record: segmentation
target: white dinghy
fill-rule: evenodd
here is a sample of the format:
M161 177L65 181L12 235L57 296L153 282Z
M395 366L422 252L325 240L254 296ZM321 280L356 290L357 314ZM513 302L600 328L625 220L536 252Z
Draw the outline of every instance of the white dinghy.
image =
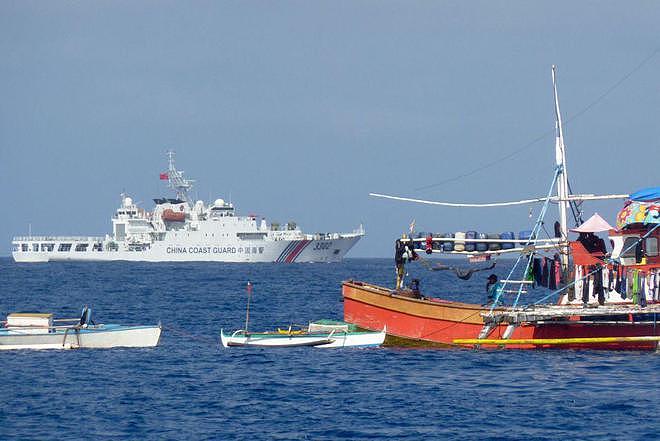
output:
M241 347L245 346L264 347L293 347L308 346L322 348L360 347L370 347L379 346L384 342L386 335L386 328L379 332L369 331L359 331L352 325L341 322L322 321L313 322L305 329L281 329L271 332L247 332L243 330L238 330L226 335L221 329L221 343L225 348L234 346Z
M80 319L53 319L53 313L12 313L7 316L7 320L0 328L0 350L27 349L67 349L90 348L141 347L154 347L158 345L162 329L160 324L153 326L128 326L116 324L94 324L91 318L91 308L84 307Z

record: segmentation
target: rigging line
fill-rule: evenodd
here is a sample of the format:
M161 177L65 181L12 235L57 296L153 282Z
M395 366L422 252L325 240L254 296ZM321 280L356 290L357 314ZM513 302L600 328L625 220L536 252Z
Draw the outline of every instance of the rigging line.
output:
M541 226L543 230L546 234L549 239L551 238L550 234L547 230L545 226L545 223L542 223ZM562 253L562 251L558 244L553 248L550 248L560 254Z
M578 204L578 201L573 201L569 203L570 208L574 218L576 226L578 226L584 223L581 212L580 207L582 205L583 201ZM568 184L569 194L573 194L574 193L570 183L570 181L567 181Z
M437 183L424 186L413 189L415 191L421 191L443 185L447 183L459 180L477 173L500 163L531 147L551 134L555 133L555 128L545 132L518 149L500 158L487 163L468 172L460 174ZM644 59L631 70L606 90L588 105L564 121L563 124L565 126L584 114L600 102L608 95L639 70L660 52L660 49L655 49L651 54Z

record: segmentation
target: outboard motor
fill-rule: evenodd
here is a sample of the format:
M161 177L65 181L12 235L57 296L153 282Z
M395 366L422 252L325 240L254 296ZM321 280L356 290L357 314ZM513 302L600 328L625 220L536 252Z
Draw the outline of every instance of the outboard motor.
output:
M85 328L91 323L91 309L86 306L84 306L82 310L79 326Z

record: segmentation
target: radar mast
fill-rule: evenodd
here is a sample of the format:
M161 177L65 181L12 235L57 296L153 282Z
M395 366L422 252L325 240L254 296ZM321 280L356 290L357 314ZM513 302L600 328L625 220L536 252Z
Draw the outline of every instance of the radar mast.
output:
M192 188L195 181L182 178L184 171L180 171L175 168L174 160L175 152L172 150L167 151L168 159L168 172L167 176L168 180L168 186L175 191L177 198L185 202L189 202L188 193Z

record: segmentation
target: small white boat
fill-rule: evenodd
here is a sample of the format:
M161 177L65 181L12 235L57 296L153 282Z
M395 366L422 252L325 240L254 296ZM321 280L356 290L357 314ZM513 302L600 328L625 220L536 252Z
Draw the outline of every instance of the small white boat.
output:
M307 329L279 329L273 332L247 332L243 330L238 330L226 335L221 329L221 343L225 348L234 346L275 347L294 347L309 346L321 348L362 347L378 346L383 343L386 335L386 328L379 332L369 331L357 331L354 326L342 322L321 321L310 323Z
M158 345L161 333L161 324L149 326L127 326L116 324L94 324L91 320L91 309L84 307L81 319L53 319L53 313L12 313L7 316L7 320L0 329L0 350L27 349L67 349L90 348L141 347L154 347Z

